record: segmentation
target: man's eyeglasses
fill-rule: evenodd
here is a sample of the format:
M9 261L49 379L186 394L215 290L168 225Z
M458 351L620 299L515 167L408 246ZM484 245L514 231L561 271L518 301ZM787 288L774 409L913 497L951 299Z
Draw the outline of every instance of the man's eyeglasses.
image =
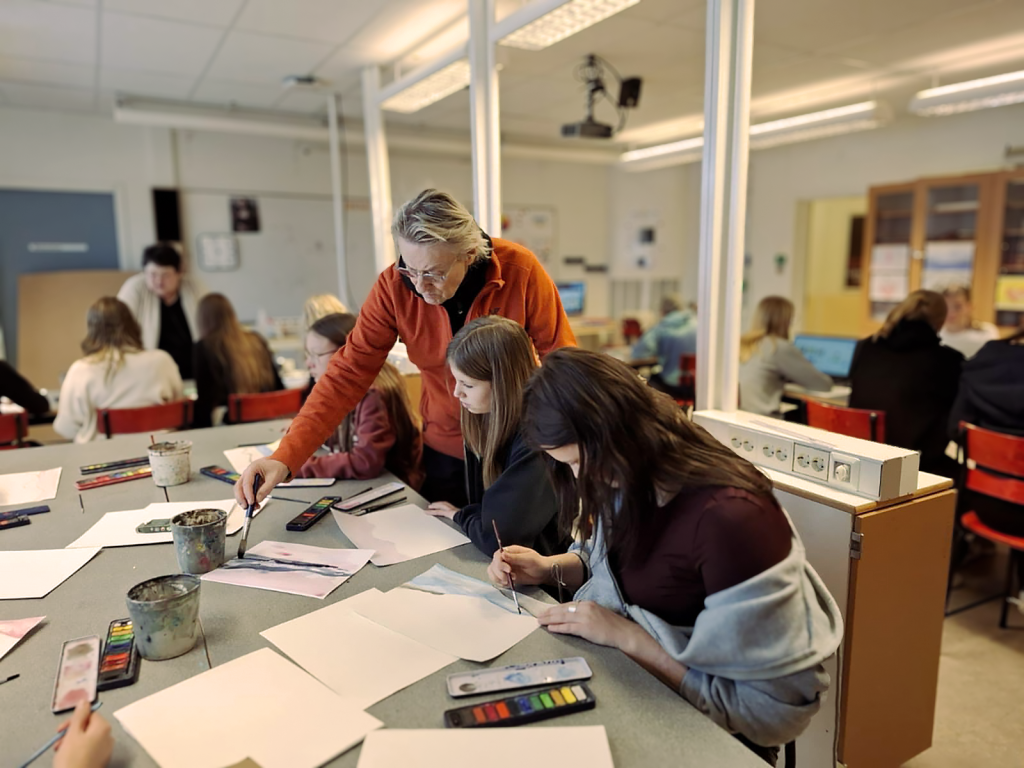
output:
M444 282L458 263L458 260L446 270L442 272L421 271L408 268L409 267L397 267L396 272L414 282L420 280L434 284L440 284Z

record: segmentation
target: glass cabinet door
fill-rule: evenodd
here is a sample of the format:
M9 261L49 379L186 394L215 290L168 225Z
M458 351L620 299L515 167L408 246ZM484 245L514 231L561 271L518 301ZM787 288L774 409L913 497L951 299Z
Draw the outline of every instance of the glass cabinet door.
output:
M1024 177L1007 180L1000 238L999 266L996 281L995 310L996 316L996 324L1003 327L1020 327L1024 321Z
M871 245L868 292L871 320L883 321L890 311L905 298L909 291L909 277L911 258L911 243L913 224L914 194L912 190L878 194L875 199L874 224L874 235Z
M976 182L956 185L934 186L928 189L926 224L920 287L940 292L954 286L972 287L976 241L978 232L980 186Z

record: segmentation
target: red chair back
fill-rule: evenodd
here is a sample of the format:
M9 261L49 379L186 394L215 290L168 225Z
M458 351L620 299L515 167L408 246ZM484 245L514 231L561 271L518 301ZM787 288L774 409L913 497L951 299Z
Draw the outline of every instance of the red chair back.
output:
M1017 437L984 429L968 424L961 423L961 444L964 448L964 460L963 465L965 476L963 484L968 490L1015 504L1024 505L1024 478L1024 463L1024 437ZM968 457L976 463L977 468L969 469L967 463ZM998 476L985 471L986 468L1002 474Z
M129 434L151 432L170 429L187 429L192 421L192 400L183 399L164 404L136 408L114 409L103 409L98 414L99 425L108 438L116 434Z
M885 443L885 412L881 411L843 407L808 399L806 402L808 426L819 428L857 438Z
M0 444L5 445L12 445L20 447L22 443L26 438L28 433L28 420L26 412L20 412L9 414L0 414Z
M642 328L638 320L634 318L624 318L622 321L622 333L627 343L631 344L638 340L642 334Z
M276 419L293 416L301 409L302 389L288 389L274 392L258 394L230 395L228 403L228 418L233 423L242 423Z

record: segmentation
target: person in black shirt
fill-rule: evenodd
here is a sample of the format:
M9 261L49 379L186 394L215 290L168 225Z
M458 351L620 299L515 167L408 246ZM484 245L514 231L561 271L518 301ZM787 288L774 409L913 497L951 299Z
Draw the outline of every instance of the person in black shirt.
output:
M50 409L48 400L27 380L19 374L15 368L5 361L0 361L0 396L5 396L32 415L47 413Z

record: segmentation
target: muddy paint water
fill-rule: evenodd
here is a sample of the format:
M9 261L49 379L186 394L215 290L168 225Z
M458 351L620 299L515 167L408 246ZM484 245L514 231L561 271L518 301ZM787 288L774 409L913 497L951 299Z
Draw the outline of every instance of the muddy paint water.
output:
M191 473L190 456L192 441L169 441L154 443L148 448L152 477L156 486L165 487L180 485L189 481Z
M196 576L177 574L148 580L133 587L127 594L126 602L129 615L133 622L135 638L141 657L150 660L163 660L180 656L192 649L198 636L198 620L200 581Z
M172 518L171 523L172 534L179 566L183 573L194 574L202 574L214 570L224 563L227 513L219 509L197 509L181 513Z

